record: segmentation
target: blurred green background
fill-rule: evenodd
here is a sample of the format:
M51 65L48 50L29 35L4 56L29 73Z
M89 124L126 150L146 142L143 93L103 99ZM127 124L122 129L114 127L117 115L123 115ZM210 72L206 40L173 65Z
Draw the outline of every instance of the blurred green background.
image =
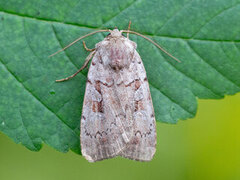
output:
M120 158L111 159L95 163L88 163L83 157L71 152L64 154L56 151L45 144L40 152L32 152L21 145L16 144L3 134L0 134L0 180L64 180L68 179L73 180L87 179L100 180L135 179L142 180L151 179L174 180L240 180L240 112L240 94L233 96L228 96L224 99L220 100L198 100L199 106L196 118L183 121L179 121L176 125L157 123L158 138L157 151L155 157L151 162L143 163Z

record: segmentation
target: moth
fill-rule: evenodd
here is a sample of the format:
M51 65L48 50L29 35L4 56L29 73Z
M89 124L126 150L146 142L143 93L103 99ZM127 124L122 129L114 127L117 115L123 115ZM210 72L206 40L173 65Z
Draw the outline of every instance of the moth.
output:
M73 75L61 80L56 81L59 82L67 80L75 76L83 69L87 66L92 58L92 61L88 73L85 93L82 111L80 133L81 151L83 156L90 162L98 161L119 156L130 159L140 161L150 161L154 156L156 149L156 129L154 111L148 82L145 69L141 58L136 50L137 44L129 39L129 32L140 36L151 42L171 57L178 61L180 61L172 56L156 43L147 37L136 32L129 30L130 24L128 30L101 30L93 32L79 38L61 50L53 54L54 55L64 50L78 41L93 34L101 32L110 32L101 42L96 44L94 49L88 49L84 41L83 42L85 49L91 52L86 59L84 65ZM126 37L121 33L128 33Z

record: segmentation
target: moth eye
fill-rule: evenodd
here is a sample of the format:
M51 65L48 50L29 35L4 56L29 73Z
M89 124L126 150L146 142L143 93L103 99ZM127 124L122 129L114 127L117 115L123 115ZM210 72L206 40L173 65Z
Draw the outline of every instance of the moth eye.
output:
M126 37L126 35L122 34L123 37Z
M111 35L111 34L110 32L107 36L107 37Z

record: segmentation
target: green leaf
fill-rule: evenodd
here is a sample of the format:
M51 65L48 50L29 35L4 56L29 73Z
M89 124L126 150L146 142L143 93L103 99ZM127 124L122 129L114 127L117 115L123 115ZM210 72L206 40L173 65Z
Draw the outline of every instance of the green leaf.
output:
M144 63L148 77L157 121L172 123L176 123L178 119L187 119L195 116L197 107L197 98L208 99L219 99L227 95L231 95L240 92L240 0L150 0L120 0L112 1L108 0L102 1L94 0L90 1L84 0L9 0L0 2L0 102L0 130L11 138L17 143L21 143L29 149L36 151L40 149L43 142L59 151L65 152L70 149L80 154L79 139L79 127L87 70L85 70L72 80L61 83L55 83L55 80L69 76L81 67L87 55L80 42L65 51L51 58L49 56L78 37L98 29L119 27L117 28L126 29L130 19L132 22L132 29L153 39L173 55L183 62L179 63L176 62L147 41L134 35L129 37L138 44L138 51ZM93 48L95 44L103 39L106 34L98 34L85 39L88 47Z

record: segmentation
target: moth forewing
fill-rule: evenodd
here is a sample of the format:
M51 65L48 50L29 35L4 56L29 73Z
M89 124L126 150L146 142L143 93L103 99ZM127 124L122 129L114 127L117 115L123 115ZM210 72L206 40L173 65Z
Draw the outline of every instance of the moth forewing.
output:
M150 92L146 74L142 61L139 55L135 49L134 55L134 59L132 64L135 75L134 84L130 87L134 95L133 99L134 103L133 111L133 135L131 140L125 148L121 151L120 155L127 158L142 161L150 161L153 157L155 153L156 149L156 129L154 111Z

